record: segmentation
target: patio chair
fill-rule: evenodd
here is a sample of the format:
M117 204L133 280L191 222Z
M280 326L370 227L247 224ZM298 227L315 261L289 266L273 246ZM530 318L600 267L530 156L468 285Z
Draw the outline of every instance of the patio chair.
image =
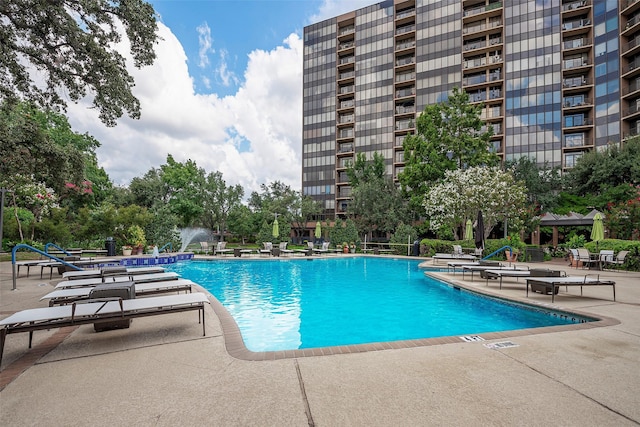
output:
M290 249L287 249L287 246L288 242L281 242L279 245L279 249L281 254L285 255L290 254L292 254L294 251Z
M625 261L626 257L629 252L628 250L622 250L624 251L619 251L618 254L609 261L606 261L603 267L605 267L608 265L614 265L616 266L623 265Z
M210 251L212 249L209 247L208 242L204 241L206 242L199 242L200 244L201 251L203 251L206 256Z
M261 256L264 255L268 256L272 254L271 253L273 248L273 243L271 242L263 242L263 249L259 249L259 253Z
M582 264L583 268L587 267L591 267L599 262L598 256L596 254L592 254L585 248L577 248L578 255L578 259Z
M315 253L322 254L327 253L329 252L329 248L330 242L325 241L325 242L322 243L322 247L320 248L314 248L313 251Z
M233 251L232 249L227 249L226 246L227 241L219 241L216 245L215 252L214 250L214 255L222 255L220 256L230 253L234 252Z

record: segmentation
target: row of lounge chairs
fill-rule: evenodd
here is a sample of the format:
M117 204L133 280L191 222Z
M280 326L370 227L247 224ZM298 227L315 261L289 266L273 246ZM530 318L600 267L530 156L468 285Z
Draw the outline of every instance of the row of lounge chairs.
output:
M86 324L94 324L95 331L126 327L133 318L159 315L193 310L198 311L198 320L202 323L203 336L206 335L204 313L205 304L209 303L209 299L204 293L192 292L195 283L179 277L176 273L166 272L160 267L142 267L137 269L104 269L92 277L80 272L67 272L64 280L57 284L54 290L42 297L40 301L48 301L50 306L19 311L0 320L0 362L1 362L7 335L22 332L29 332L29 348L31 348L34 331Z
M238 257L244 255L251 255L255 254L261 256L292 256L297 254L302 255L338 253L343 251L338 249L330 249L330 242L323 242L320 247L315 247L314 242L308 242L307 248L301 249L288 249L288 242L280 242L277 247L271 242L264 242L263 247L256 250L241 248L230 249L226 248L226 242L218 242L212 252L207 242L200 242L201 249L203 253L223 256L228 255L232 255Z
M601 279L599 274L595 275L575 276L567 276L564 271L538 268L531 269L526 266L506 266L498 262L484 261L467 263L459 261L450 261L448 264L448 271L455 274L457 269L461 269L464 281L466 272L471 273L472 282L474 272L479 272L482 278L486 280L487 286L490 279L498 280L500 289L502 289L503 278L513 278L517 279L524 278L526 282L526 295L528 296L530 287L533 292L547 294L551 294L552 302L553 303L560 287L579 286L581 289L581 295L584 286L611 286L613 290L613 298L614 302L616 298L615 291L615 281Z

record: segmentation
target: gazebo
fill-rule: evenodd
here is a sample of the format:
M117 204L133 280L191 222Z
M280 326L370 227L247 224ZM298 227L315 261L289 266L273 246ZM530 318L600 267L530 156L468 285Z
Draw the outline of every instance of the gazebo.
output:
M532 239L532 244L536 245L540 245L540 227L553 227L552 244L555 248L558 244L558 227L575 226L592 226L594 216L599 213L604 219L605 217L602 213L595 209L594 209L586 215L572 212L566 215L555 214L548 212L540 217L540 222L533 234Z

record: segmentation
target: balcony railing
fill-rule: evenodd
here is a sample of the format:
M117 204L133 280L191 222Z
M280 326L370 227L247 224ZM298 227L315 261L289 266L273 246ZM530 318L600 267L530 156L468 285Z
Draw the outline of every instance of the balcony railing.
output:
M585 146L586 139L584 134L572 134L568 135L565 135L564 141L564 145L566 148L570 148L579 147Z
M355 76L355 72L352 70L348 71L339 73L339 79L343 79L350 78Z
M354 121L354 115L350 114L350 115L339 116L339 122L340 124L349 123L353 123Z
M341 36L353 33L355 32L355 26L349 26L340 29L338 35Z
M486 47L486 43L483 39L482 41L477 41L466 43L465 43L463 47L464 51L466 51L478 49Z
M623 45L622 52L623 53L625 53L630 50L634 48L639 45L640 45L640 36L637 36L637 37L631 40L627 43Z
M562 29L565 30L570 30L585 27L591 25L591 23L590 19L580 19L578 20L568 21L563 23L562 25Z
M395 126L395 130L401 130L410 129L414 127L414 123L413 120L407 120L403 121L400 121L396 122Z
M492 3L488 5L479 7L471 8L464 10L463 16L467 17L482 13L502 7L502 2L495 2L497 3Z
M564 123L564 127L568 128L592 125L592 120L586 117L582 116L568 116L570 117L565 117Z
M339 148L339 152L342 153L353 152L353 144L340 144Z
M471 93L469 95L469 101L472 102L480 102L486 100L486 92L482 91L483 92Z
M339 63L340 65L352 63L355 61L355 56L350 56L346 57L342 57L339 59Z
M563 102L563 106L566 108L578 107L586 105L591 105L592 101L583 97L573 97L569 98L565 98Z
M622 1L621 10L623 10L627 8L638 1L640 0L624 0L626 1Z
M409 9L407 9L400 11L398 11L396 15L396 19L401 19L407 17L416 15L415 14L415 9L413 8Z
M573 59L565 60L563 61L563 65L564 69L569 69L581 67L589 65L589 61L585 58L575 58L577 59Z
M339 46L339 50L347 49L352 47L356 44L352 41L348 41L350 42L340 43Z
M400 98L404 97L411 96L415 95L415 88L413 87L409 88L406 88L398 90L395 92L395 96L396 98Z
M623 89L622 94L625 95L635 92L639 90L640 90L640 82L636 80L634 81L633 81L625 88L627 89Z
M623 116L627 116L638 113L640 111L640 107L637 102L638 101L634 101L629 108L623 111Z
M355 101L352 99L348 100L347 100L340 102L340 108L351 108L355 106Z
M397 74L395 78L395 82L402 82L406 81L415 80L415 72L409 72L407 73L401 73Z
M339 88L339 92L340 94L344 94L349 93L354 91L354 85L349 85L347 86L342 86Z
M589 45L590 41L586 38L578 38L580 39L575 39L566 41L562 44L565 50L569 49L573 49Z
M487 64L487 60L485 56L480 58L473 59L464 61L464 67L465 69L483 66Z
M396 106L395 111L396 114L400 114L415 113L415 107L414 105L410 105L406 106L400 105L401 106Z
M585 0L579 0L581 1L576 1L571 3L563 4L562 9L563 11L567 11L574 10L587 5L587 1Z
M354 132L353 128L348 128L350 129L341 129L338 135L339 138L350 138L354 136Z
M405 57L397 58L396 61L395 65L398 66L408 65L411 64L415 63L415 59L412 55L411 57Z
M409 48L415 47L415 40L413 39L409 40L406 40L396 44L396 50L401 50Z
M403 134L405 135L399 135L395 137L395 146L398 147L402 147L403 145L403 143L407 135L408 134Z
M574 77L563 79L563 87L567 88L584 86L590 84L590 79L588 79L584 76L576 76L578 77Z
M415 31L415 25L411 24L413 25L409 25L396 28L395 34L398 35L404 34L406 33Z

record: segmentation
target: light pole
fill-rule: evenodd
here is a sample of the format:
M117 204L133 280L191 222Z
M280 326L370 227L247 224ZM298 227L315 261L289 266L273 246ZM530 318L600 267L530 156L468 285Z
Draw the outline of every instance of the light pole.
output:
M3 237L3 219L4 205L5 193L10 192L11 192L11 190L4 188L0 188L0 253L4 252L3 251L2 241Z

